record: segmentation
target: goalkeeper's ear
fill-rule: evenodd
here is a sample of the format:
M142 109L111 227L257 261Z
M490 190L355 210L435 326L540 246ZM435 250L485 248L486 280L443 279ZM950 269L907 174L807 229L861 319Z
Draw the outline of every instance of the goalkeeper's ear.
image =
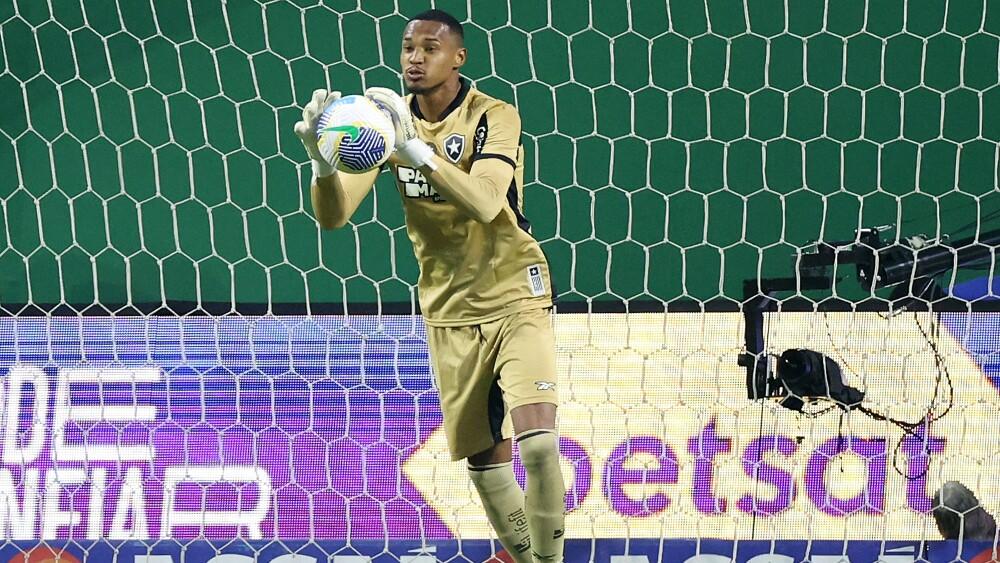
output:
M461 47L455 50L453 65L453 70L456 70L462 67L465 63L467 59L467 50L465 47Z

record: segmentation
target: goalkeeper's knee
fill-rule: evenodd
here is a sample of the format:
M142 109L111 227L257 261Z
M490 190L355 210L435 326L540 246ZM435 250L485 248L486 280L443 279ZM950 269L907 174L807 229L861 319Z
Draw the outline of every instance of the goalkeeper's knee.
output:
M534 470L551 463L559 464L559 443L555 430L545 429L535 429L523 432L515 437L518 447L521 460L526 472L530 474Z

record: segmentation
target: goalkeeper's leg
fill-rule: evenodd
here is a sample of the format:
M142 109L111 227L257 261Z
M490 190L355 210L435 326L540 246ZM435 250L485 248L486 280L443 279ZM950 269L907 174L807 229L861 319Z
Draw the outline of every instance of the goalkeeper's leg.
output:
M520 455L526 474L525 507L530 535L533 560L537 563L561 563L563 559L565 496L565 487L560 466L559 442L555 429L558 398L554 334L549 310L534 310L511 316L502 337L496 363Z
M470 457L468 468L470 477L482 501L488 518L503 547L516 563L532 563L528 522L524 509L525 501L524 494L515 479L511 461L511 440L505 440L489 450Z
M515 438L526 475L525 506L531 542L531 550L535 563L562 563L563 559L565 507L565 485L560 467L558 438L555 429L556 406L550 403L526 404L511 411L515 429L519 430Z
M554 426L555 405L546 404L520 406L511 412L516 428L523 428L518 422L537 427L520 432L516 438L526 474L526 491L522 492L514 477L510 460L510 440L505 440L487 451L469 457L469 473L482 501L488 517L502 545L517 563L559 563L563 562L565 487L559 463L558 439L554 430L544 426Z

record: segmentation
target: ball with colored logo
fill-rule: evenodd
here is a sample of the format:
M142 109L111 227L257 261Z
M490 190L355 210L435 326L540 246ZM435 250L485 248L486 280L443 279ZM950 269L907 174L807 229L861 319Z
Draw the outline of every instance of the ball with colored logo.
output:
M350 173L360 173L374 169L384 164L391 154L395 141L395 131L391 119L376 102L359 95L344 96L328 106L319 118L317 126L318 145L321 155L333 166L339 170Z

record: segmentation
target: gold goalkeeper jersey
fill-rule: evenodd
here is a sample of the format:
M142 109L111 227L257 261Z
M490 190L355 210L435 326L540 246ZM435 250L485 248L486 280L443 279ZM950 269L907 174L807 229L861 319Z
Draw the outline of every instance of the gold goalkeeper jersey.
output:
M433 148L437 154L467 173L479 159L498 159L514 167L514 174L506 195L506 204L489 225L476 221L443 198L418 170L400 165L390 165L402 198L408 231L420 269L418 288L421 310L427 324L433 326L458 326L480 324L522 311L552 306L552 295L548 263L523 214L523 149L520 143L520 117L513 106L476 90L463 78L461 89L439 122L429 122L424 119L412 95L407 97L419 137Z

